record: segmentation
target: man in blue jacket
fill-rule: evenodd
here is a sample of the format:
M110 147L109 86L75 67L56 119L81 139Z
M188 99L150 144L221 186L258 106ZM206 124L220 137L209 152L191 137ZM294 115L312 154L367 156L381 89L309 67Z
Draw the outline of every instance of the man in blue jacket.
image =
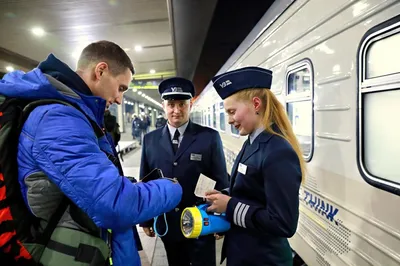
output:
M99 232L99 236L105 240L107 229L112 229L111 243L113 265L141 265L132 229L135 225L174 208L181 201L182 191L181 186L167 179L153 181L146 183L133 183L127 178L121 175L119 170L109 158L114 150L106 136L97 138L89 119L102 128L105 108L114 103L121 104L123 95L127 89L134 73L133 65L127 54L116 44L106 41L100 41L87 46L82 52L75 72L51 54L38 67L27 73L17 71L7 74L0 82L0 94L9 97L23 98L28 100L49 99L57 99L77 105L81 110L61 104L51 104L37 107L30 114L22 129L19 139L17 159L18 163L18 176L24 200L30 211L45 224L57 208L64 194L72 203L57 227L70 228L93 235ZM63 249L53 243L52 249L62 253Z
M163 100L164 108L168 121L166 125L145 135L143 142L140 174L141 178L146 175L155 167L160 168L166 176L172 176L177 178L183 189L182 200L176 208L166 214L168 228L162 218L158 219L157 228L153 227L152 221L140 224L148 236L153 236L156 228L161 235L168 229L168 233L162 239L166 250L169 266L216 266L216 252L215 239L213 235L203 236L196 239L185 239L180 228L180 218L184 208L193 206L201 200L193 194L200 175L203 174L216 181L216 188L224 189L228 184L228 177L221 138L216 130L198 125L189 120L190 111L192 104L190 100L195 94L195 90L191 81L179 77L175 77L162 81L159 86L159 92Z

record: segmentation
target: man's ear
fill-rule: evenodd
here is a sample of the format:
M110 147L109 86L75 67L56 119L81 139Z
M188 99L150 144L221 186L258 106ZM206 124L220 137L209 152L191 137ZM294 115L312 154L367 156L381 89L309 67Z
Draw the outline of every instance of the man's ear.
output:
M108 64L105 62L102 62L98 63L95 67L94 72L96 80L98 80L103 76L104 72L108 70Z

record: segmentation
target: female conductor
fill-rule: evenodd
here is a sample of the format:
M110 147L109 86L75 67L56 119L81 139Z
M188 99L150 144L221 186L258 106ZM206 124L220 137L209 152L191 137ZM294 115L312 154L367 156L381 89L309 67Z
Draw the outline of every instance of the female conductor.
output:
M299 187L305 175L305 165L300 147L287 116L284 108L275 96L270 90L272 78L272 71L257 67L246 67L215 76L212 81L217 92L224 101L224 106L229 118L229 123L237 128L241 136L248 136L232 168L230 188L220 192L215 190L207 193L207 198L210 204L209 211L225 213L232 226L226 234L222 254L222 259L227 258L227 266L249 266L253 265L284 266L292 266L292 253L287 239L295 235L299 214Z

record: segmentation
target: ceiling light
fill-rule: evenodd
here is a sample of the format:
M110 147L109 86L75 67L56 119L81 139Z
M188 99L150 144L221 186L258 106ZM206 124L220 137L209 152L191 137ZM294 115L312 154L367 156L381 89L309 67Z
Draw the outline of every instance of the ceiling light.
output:
M140 95L143 93L140 91L137 93Z
M133 88L133 92L137 92L137 89L135 88Z
M79 59L80 53L76 52L74 52L71 54L74 59Z
M138 45L135 46L135 51L139 52L142 51L143 47L142 49L142 46Z
M7 66L6 69L9 73L10 72L14 71L14 68L11 66Z
M153 69L151 69L150 72L150 74L155 74L157 72Z
M31 30L34 35L41 37L45 35L45 33L44 29L39 27L34 27L36 28L32 28L32 30Z
M124 52L125 50L126 52L130 50L130 48L124 48Z
M83 49L84 48L80 46L76 48L72 53L73 54L71 54L74 59L78 60L80 56Z

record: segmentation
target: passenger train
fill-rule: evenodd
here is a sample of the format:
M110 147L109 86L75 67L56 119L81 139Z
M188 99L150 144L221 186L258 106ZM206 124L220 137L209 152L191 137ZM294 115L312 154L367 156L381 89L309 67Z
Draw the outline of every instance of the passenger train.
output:
M275 2L217 74L247 66L258 66L273 70L273 82L271 88L284 106L302 147L308 173L299 195L300 207L300 217L296 234L289 240L293 250L309 265L360 265L389 266L400 265L400 88L400 0L295 0L280 0ZM192 121L219 130L223 143L229 172L246 137L240 137L236 129L228 124L222 101L210 82L194 103L191 115Z

